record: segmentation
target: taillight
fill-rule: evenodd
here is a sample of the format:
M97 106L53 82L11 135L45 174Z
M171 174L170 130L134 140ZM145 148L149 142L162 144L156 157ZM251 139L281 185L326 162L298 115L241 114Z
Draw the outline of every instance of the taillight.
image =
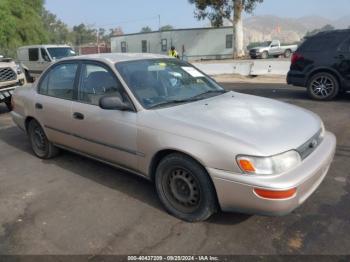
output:
M304 58L301 54L297 53L294 53L292 56L291 60L291 64L293 65L297 63L299 60L303 60Z

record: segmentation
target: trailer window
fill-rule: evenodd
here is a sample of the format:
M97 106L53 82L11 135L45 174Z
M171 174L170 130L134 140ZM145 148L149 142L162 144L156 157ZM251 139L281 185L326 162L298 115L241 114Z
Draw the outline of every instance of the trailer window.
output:
M231 49L233 46L233 35L231 34L227 35L226 36L226 47L227 49Z

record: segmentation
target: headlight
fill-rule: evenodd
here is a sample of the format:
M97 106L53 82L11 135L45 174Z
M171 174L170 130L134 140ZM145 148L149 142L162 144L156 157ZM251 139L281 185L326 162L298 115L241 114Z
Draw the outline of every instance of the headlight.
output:
M265 157L243 156L237 156L237 162L242 171L247 174L260 175L275 175L283 173L295 167L301 163L301 158L298 152L293 150L282 154L270 157Z
M321 132L320 137L323 138L324 138L325 134L326 131L325 126L322 120L321 122Z
M16 65L16 71L18 75L19 75L23 73L21 67L18 65Z

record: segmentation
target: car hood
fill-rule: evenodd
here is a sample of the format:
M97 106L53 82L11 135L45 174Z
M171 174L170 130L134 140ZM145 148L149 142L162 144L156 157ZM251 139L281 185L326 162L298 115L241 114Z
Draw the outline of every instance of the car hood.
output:
M318 116L304 109L288 104L269 99L233 92L229 92L225 94L204 100L163 109L157 111L163 118L169 120L166 127L168 132L179 132L179 126L182 126L181 135L189 136L197 139L200 137L193 131L198 129L198 133L208 132L207 142L215 143L215 136L224 137L246 145L248 144L255 149L256 153L261 155L268 156L299 148L302 145L318 132L321 128L321 121Z
M262 49L265 49L269 47L264 47L260 46L262 47L256 47L251 49L251 50L258 51Z
M11 61L7 62L3 61L0 61L0 68L9 67L11 67L12 68L16 66L15 62Z

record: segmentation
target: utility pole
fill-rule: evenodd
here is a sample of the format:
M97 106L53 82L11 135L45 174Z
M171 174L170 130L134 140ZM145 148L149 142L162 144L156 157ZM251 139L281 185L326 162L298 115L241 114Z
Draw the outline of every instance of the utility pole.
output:
M158 20L159 30L160 32L161 26L161 17L162 16L158 15Z
M96 31L97 49L98 54L100 54L99 38L99 29L96 30Z

